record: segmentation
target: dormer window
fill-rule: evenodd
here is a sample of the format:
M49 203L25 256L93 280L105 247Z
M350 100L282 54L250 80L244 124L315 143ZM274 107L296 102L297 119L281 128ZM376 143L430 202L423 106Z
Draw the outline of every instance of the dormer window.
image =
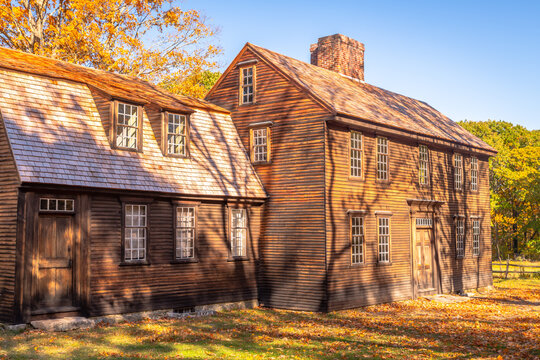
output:
M164 138L166 154L171 155L184 156L188 156L188 151L187 147L188 141L188 123L187 116L182 114L170 113L166 112L165 117L166 122L164 125L166 133L165 140Z
M114 103L115 107L114 128L114 138L113 143L115 147L125 149L142 150L142 112L140 106L116 101Z
M255 93L255 67L253 66L248 67L240 68L240 104L250 104L254 103Z

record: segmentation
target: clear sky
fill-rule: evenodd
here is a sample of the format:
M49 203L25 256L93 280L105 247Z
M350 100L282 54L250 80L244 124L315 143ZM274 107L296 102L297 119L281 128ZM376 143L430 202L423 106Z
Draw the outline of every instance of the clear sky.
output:
M454 120L504 120L523 125L529 129L540 129L540 0L479 1L439 0L423 1L407 0L397 1L375 0L370 1L294 0L241 1L231 0L185 0L182 6L199 10L208 18L210 23L221 28L218 40L224 52L220 59L223 71L247 41L309 63L309 45L316 42L319 37L340 33L365 43L365 79L368 83L427 102Z

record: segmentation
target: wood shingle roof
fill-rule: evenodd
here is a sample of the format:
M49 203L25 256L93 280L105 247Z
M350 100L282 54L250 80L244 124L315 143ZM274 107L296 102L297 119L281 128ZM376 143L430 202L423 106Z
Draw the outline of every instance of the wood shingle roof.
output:
M27 54L0 49L0 126L5 126L21 182L125 190L130 190L192 195L264 198L266 194L241 143L235 127L226 111L204 101L186 99L168 93L147 83L130 78L114 83L113 79L125 79L118 75L75 68L69 64L46 60ZM147 104L143 113L143 152L136 152L111 148L108 134L98 108L92 86L90 82L112 96L135 101L138 96ZM159 114L160 108L190 112L191 135L190 158L183 158L164 156L149 117L148 110ZM15 53L17 58L5 59ZM54 69L65 68L57 73Z
M277 53L249 43L244 47L251 50L310 94L325 107L337 115L361 119L392 128L399 129L404 129L410 132L477 148L495 153L495 149L464 129L447 117L426 103L403 95L398 94L317 66Z

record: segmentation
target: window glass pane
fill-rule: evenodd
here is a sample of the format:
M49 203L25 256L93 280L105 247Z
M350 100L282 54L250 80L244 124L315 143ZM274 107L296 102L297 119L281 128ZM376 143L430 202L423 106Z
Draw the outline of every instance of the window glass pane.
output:
M350 176L360 177L362 174L362 134L355 131L350 131Z
M118 103L117 111L116 138L116 145L120 147L133 148L137 148L139 120L138 106L120 103Z
M124 244L125 252L124 256L126 261L141 260L145 260L146 254L146 217L147 205L141 205L127 204L125 207L125 217L124 222L125 226L124 230L125 234Z

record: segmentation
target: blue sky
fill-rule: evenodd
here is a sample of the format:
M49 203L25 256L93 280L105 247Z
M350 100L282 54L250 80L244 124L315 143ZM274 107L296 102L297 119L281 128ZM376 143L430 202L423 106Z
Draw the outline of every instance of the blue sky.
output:
M210 23L220 28L218 40L225 53L219 58L223 70L247 41L309 63L309 45L322 36L340 33L365 43L365 81L377 86L425 101L456 121L465 119L474 120L500 119L523 125L530 129L540 129L540 1L449 1L404 1L292 1L185 0L182 6L199 10L208 18Z

